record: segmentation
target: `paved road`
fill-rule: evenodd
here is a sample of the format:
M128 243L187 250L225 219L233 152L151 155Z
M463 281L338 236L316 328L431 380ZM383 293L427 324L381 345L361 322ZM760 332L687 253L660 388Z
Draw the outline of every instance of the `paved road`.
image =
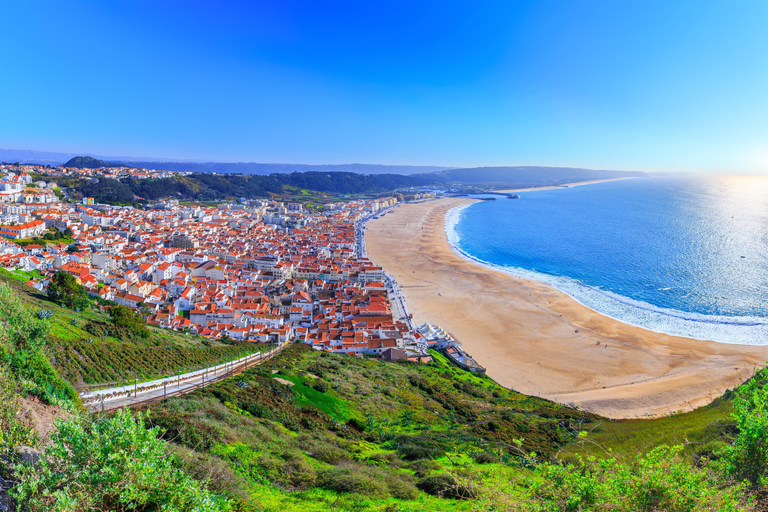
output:
M392 310L393 319L404 321L412 331L415 329L412 320L409 316L405 303L405 301L393 276L385 272L385 283ZM396 205L384 209L372 214L359 221L356 232L357 252L359 258L366 258L364 230L365 223L374 217L382 214L396 207Z
M91 412L115 410L120 408L137 406L159 401L175 396L180 396L235 375L272 358L291 344L288 343L264 353L255 353L235 361L207 369L130 386L124 386L89 392L81 394L81 398ZM130 394L127 396L115 396L116 393L121 394Z

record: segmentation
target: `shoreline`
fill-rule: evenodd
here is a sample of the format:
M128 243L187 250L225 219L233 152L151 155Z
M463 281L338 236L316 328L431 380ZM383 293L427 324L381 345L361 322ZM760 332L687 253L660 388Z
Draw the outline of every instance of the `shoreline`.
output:
M579 186L599 183L632 179L637 178L634 176L630 177L614 178L576 182L560 185L523 188L511 189L496 190L493 192L502 193L508 193L521 192L534 191L558 189L569 188Z
M668 414L704 405L747 379L768 360L768 347L726 344L667 335L624 323L596 312L551 285L502 271L467 259L456 252L446 234L446 216L452 209L475 202L470 198L444 198L423 203L402 205L383 218L371 220L365 232L369 258L396 278L418 325L425 322L438 324L453 334L479 363L487 368L487 374L502 385L530 395L537 395L613 418L636 418Z
M594 288L571 278L553 276L535 271L494 264L475 257L465 252L458 246L459 238L455 230L461 212L478 201L471 201L453 208L445 214L445 228L449 244L454 253L470 263L492 270L551 286L566 294L573 300L595 312L621 323L663 334L696 340L739 345L768 346L768 343L756 343L755 339L764 340L767 322L758 317L705 315L700 313L673 310L642 302L610 292L600 292L600 298L609 297L603 309L590 303L595 300ZM625 311L641 310L658 324L650 326L646 323L633 321L616 313L616 305ZM762 326L762 332L738 332L742 327L753 328L758 325ZM721 327L717 340L712 335L711 326Z

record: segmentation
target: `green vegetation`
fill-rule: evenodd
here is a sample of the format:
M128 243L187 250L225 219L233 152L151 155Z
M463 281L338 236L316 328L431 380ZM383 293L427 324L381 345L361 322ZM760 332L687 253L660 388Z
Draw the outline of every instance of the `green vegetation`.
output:
M109 315L114 325L127 329L132 336L144 339L149 338L149 330L143 318L139 314L128 307L120 305L110 307Z
M15 473L20 480L12 492L24 510L31 512L61 512L99 510L154 510L172 512L209 512L230 510L229 503L206 490L201 483L193 479L178 468L165 443L157 438L159 432L154 429L147 430L127 412L122 411L110 418L104 418L91 422L75 417L57 423L57 430L51 435L50 444L36 465L20 465Z
M19 387L14 377L7 368L0 368L0 459L6 460L12 455L11 447L22 445L34 445L38 442L35 430L25 422L21 413Z
M52 277L47 289L47 293L48 299L57 304L65 305L71 309L82 309L86 307L88 303L87 294L84 287L77 282L76 278L67 272L63 271L59 271Z
M656 511L753 510L751 502L761 499L768 458L768 423L760 419L768 396L762 376L738 391L735 403L729 395L702 409L668 418L616 422L501 388L494 381L458 370L435 352L433 364L389 363L316 352L296 345L264 365L194 393L153 407L146 423L160 428L184 457L186 469L195 475L210 475L210 468L216 467L212 488L234 500L237 510L388 510L482 510L593 511L638 510ZM613 445L599 446L599 441L613 438ZM753 432L744 439L739 432Z
M165 438L177 444L192 474L206 474L207 468L216 467L218 477L211 482L212 488L233 498L239 510L329 510L382 510L389 505L404 510L473 510L477 502L447 500L475 487L462 482L465 478L482 480L491 467L508 476L520 466L521 450L514 440L523 437L525 452L536 451L541 460L554 459L557 451L575 437L584 422L596 421L596 417L551 402L506 390L488 378L475 376L453 366L435 352L435 364L392 363L320 353L298 344L257 368L186 396L152 407L148 424L166 430Z
M314 351L304 345L295 345L258 367L185 396L160 403L134 416L129 412L88 418L78 411L76 393L57 371L73 382L117 379L138 369L148 375L176 372L186 362L219 355L232 356L254 350L249 344L222 344L149 327L145 336L129 332L140 324L134 313L112 306L109 314L96 303L78 312L57 305L15 280L0 277L0 413L0 476L18 480L13 492L24 510L105 510L141 512L153 510L314 511L336 510L375 511L509 510L542 511L731 511L764 510L768 504L768 370L763 370L743 386L697 411L660 419L615 421L503 388L490 379L462 371L434 352L432 364L388 363ZM22 412L21 399L28 394L70 410L70 418L59 422L38 464L19 464L17 446L38 444L38 436Z
M284 195L287 189L298 191L298 195L308 199L317 199L316 195L305 194L301 191L316 191L320 193L345 194L386 193L400 188L426 186L432 183L428 180L393 174L367 175L335 172L330 173L314 172L263 175L219 175L204 173L160 179L129 179L117 180L101 178L96 181L81 181L76 188L77 192L83 196L93 197L98 202L114 204L131 204L136 202L134 195L149 200L155 200L167 197L188 201L211 201L243 197L252 198Z
M8 371L11 379L17 381L26 394L36 395L52 403L69 404L78 400L74 389L62 379L46 357L46 345L48 341L49 323L47 319L41 318L26 307L7 284L0 283L0 362Z
M88 301L88 307L74 311L50 302L47 296L22 283L30 277L24 273L0 271L0 286L4 283L27 310L38 316L42 310L50 311L50 317L46 319L48 333L44 351L58 373L67 381L75 385L134 381L137 377L140 382L217 364L270 348L265 346L227 341L210 341L202 337L186 335L165 329L143 326L149 332L147 337L137 336L125 327L114 323L106 307L96 302Z
M180 468L180 463L170 452L168 444L159 439L160 431L146 429L142 418L137 422L129 412L120 412L115 417L91 419L79 408L79 399L73 388L61 378L47 356L51 348L46 345L56 341L51 323L67 323L70 329L78 329L79 317L106 318L106 314L93 311L75 313L34 296L33 289L2 277L0 285L0 475L5 481L0 492L0 505L8 504L3 495L8 481L13 485L10 494L18 499L19 511L78 511L102 510L125 511L223 511L232 509L228 501L206 490L205 483L191 477ZM20 446L38 447L40 440L34 424L22 406L22 397L35 396L24 407L44 407L45 402L56 404L69 411L67 420L59 420L39 461L25 464L20 462ZM242 351L247 347L231 347Z

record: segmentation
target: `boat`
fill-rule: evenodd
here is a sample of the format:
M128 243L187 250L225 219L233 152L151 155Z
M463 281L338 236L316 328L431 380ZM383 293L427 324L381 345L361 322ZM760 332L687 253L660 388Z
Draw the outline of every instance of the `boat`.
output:
M470 356L455 344L451 344L443 349L443 353L455 364L461 368L470 372L481 375L485 374L486 369L480 365Z

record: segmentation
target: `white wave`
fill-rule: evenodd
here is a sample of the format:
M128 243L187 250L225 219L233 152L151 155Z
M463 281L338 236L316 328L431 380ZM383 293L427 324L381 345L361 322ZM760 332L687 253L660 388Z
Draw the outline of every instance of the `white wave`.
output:
M472 204L468 204L451 209L445 217L445 229L448 240L453 251L460 256L476 264L516 276L531 279L549 284L570 296L584 306L618 321L657 332L701 340L710 340L722 343L750 345L768 345L768 319L762 317L705 315L664 308L626 297L610 291L587 285L571 278L546 274L516 267L498 265L479 259L468 254L459 247L460 239L456 228L463 215L465 209Z

